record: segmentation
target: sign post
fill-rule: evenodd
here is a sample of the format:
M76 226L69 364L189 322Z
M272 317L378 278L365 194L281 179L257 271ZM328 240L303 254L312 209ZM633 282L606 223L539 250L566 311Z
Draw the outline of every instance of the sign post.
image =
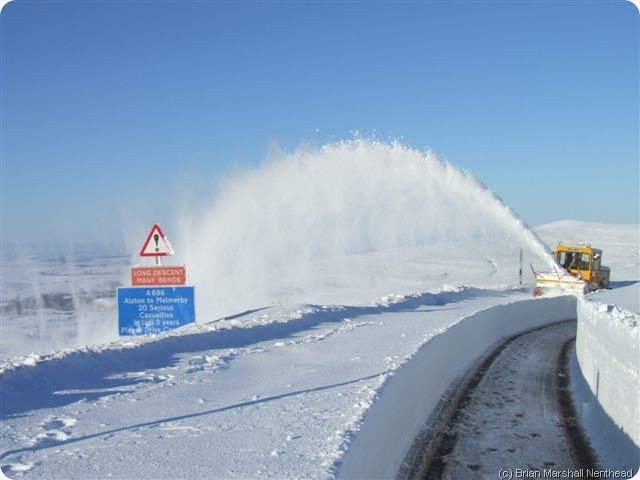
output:
M524 249L520 248L519 255L519 286L522 287L523 275L523 250Z
M156 266L134 266L131 270L131 287L122 287L117 289L119 327L118 325L119 336L154 334L184 326L195 322L195 286L186 286L187 270L185 265L161 266L160 257L174 255L174 250L158 224L154 224L140 251L142 257L156 257Z

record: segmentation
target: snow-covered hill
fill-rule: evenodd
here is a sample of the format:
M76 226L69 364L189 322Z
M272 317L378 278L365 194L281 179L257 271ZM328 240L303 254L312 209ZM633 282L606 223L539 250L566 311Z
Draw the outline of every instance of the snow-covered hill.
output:
M367 414L393 378L406 369L422 346L473 314L496 305L542 305L531 299L529 286L517 288L517 249L499 247L487 255L477 251L477 242L467 241L450 250L443 243L436 257L415 247L356 255L346 261L363 267L375 264L381 290L387 274L395 287L403 286L414 294L393 289L369 302L281 303L161 335L5 359L2 364L2 418L0 466L11 478L251 478L330 477L339 473L344 456L367 421ZM609 297L628 307L638 295L638 227L564 222L536 229L550 247L558 240L568 241L578 228L581 239L603 248L617 288L597 295L604 302ZM364 298L354 275L352 288L339 274L342 297ZM3 343L14 330L8 323L21 318L3 315ZM502 318L499 310L492 313L498 327L513 318ZM489 337L498 338L505 333L496 326ZM469 350L467 345L451 345L453 355L457 349ZM472 333L467 340L480 348ZM457 370L451 366L446 375L455 376ZM465 258L454 258L458 251L466 252ZM402 415L403 411L389 410L389 415ZM331 298L329 286L321 295Z

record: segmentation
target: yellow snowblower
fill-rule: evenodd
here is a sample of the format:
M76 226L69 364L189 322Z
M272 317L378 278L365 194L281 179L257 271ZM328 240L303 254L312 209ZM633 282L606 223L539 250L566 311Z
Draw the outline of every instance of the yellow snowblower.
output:
M532 268L536 281L536 286L533 292L533 296L539 296L554 292L586 293L603 288L609 288L610 268L602 265L602 249L592 248L590 244L568 245L559 242L555 249L554 256L556 264L552 271L538 272Z

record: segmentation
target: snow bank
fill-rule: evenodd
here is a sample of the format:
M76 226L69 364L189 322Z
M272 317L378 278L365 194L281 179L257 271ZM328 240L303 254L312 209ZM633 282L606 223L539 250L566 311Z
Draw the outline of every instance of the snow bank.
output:
M347 451L338 474L338 478L394 478L413 440L453 380L467 370L473 362L501 339L524 330L560 320L575 318L576 300L572 295L552 298L528 300L495 306L467 316L441 334L431 339L388 381L377 400L365 418L363 425Z
M637 469L640 464L640 373L640 327L638 314L624 310L614 305L599 303L580 297L577 306L578 324L576 344L576 354L579 369L574 366L573 387L579 402L578 409L581 422L585 427L596 450L600 455L601 467L622 470Z

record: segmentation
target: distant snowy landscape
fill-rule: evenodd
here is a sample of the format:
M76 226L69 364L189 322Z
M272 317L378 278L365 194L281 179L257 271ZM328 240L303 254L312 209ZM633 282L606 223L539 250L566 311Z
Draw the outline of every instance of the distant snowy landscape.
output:
M189 284L196 287L197 324L148 337L118 338L115 288L130 285L129 267L146 262L137 257L144 235L123 247L71 246L42 250L13 246L4 247L2 262L0 373L1 402L0 467L9 478L130 479L393 477L429 412L408 402L415 394L437 400L450 382L497 341L516 332L580 314L589 342L576 346L581 365L590 360L600 380L597 400L589 386L590 372L572 386L582 420L604 468L632 468L640 447L638 407L640 374L640 226L563 221L528 229L516 214L474 176L427 153L399 145L357 140L273 155L258 169L229 178L209 204L189 209L167 233L177 254L163 264L186 264ZM603 262L611 268L611 289L584 297L532 298L534 280L529 266L550 266L549 252L558 241L590 243L603 251ZM423 364L425 355L439 344L438 362ZM521 248L523 253L522 285L519 276ZM605 425L598 401L610 419ZM603 352L592 349L601 337ZM580 372L574 351L573 372Z

